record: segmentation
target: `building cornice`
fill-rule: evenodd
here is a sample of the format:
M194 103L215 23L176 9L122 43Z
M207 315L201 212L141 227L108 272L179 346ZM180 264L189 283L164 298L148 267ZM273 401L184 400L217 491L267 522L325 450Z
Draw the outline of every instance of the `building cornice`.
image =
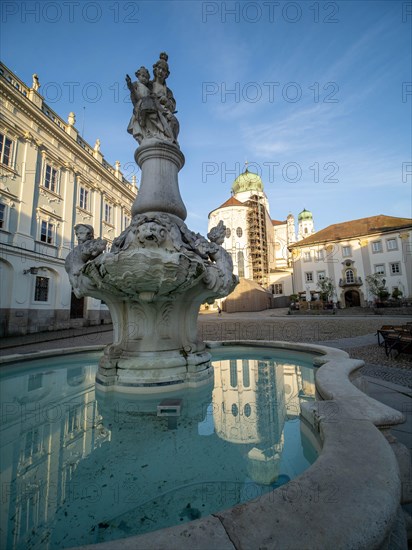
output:
M108 164L104 159L100 162L80 145L76 139L68 134L68 133L45 114L42 109L37 106L26 96L12 86L3 75L0 75L0 91L7 101L9 101L19 109L35 123L44 128L51 137L63 143L66 148L76 157L80 158L85 164L91 166L103 179L107 181L123 194L127 194L132 202L136 199L136 194L131 188L131 183L119 180L106 165L114 171L115 169ZM12 131L20 133L21 139L33 139L38 147L46 144L35 139L32 135L28 136L28 129L19 124L15 121L11 126ZM49 151L49 146L46 153L58 159L64 167L66 162L53 152ZM44 106L60 120L61 120L50 107ZM73 166L75 172L79 171L82 176L82 171L78 166ZM64 123L65 127L68 123Z
M297 242L293 244L288 246L289 250L316 246L320 245L324 245L332 243L343 243L353 241L366 241L366 245L370 241L388 233L392 233L396 232L403 233L406 231L412 231L412 224L410 227L406 226L393 227L389 228L383 228L378 231L379 232L373 233L355 235L350 237L321 240L317 241L313 241L310 243Z

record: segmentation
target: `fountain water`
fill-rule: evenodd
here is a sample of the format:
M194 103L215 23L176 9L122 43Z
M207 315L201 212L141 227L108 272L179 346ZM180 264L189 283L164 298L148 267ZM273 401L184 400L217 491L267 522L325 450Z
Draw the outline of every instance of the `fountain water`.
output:
M138 142L135 159L142 172L140 189L132 210L132 222L113 242L109 252L105 252L106 241L93 238L93 227L80 224L74 227L80 244L67 256L66 267L76 297L91 296L105 301L109 308L115 329L113 344L107 347L100 361L96 381L100 388L136 392L152 388L185 386L204 381L211 376L210 355L205 349L205 344L197 338L197 315L201 304L229 294L237 284L238 278L233 275L232 259L221 245L224 239L225 227L222 222L208 233L208 239L189 230L185 223L186 209L179 192L178 173L185 163L177 139L180 126L175 116L176 104L172 92L166 85L166 79L169 75L168 56L162 52L153 67L153 81L145 67L141 67L136 73L138 80L132 83L130 76L126 77L134 108L128 130Z

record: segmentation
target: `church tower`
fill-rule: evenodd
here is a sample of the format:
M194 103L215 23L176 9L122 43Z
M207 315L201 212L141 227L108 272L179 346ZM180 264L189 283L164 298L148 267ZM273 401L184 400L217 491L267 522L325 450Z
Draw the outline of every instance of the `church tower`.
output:
M298 241L307 238L315 232L313 220L313 216L311 212L304 209L298 216Z
M295 225L295 221L294 217L290 212L287 218L287 243L290 244L295 243L296 241Z

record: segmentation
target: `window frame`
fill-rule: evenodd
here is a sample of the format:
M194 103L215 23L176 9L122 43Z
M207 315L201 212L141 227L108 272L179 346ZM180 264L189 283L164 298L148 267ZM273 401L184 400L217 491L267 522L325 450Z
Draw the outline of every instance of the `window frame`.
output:
M304 272L305 279L305 283L313 283L313 271L309 272ZM308 277L310 274L310 278Z
M376 241L372 241L371 245L372 249L372 253L375 254L384 252L383 251L383 249L382 240L374 240ZM379 245L379 250L374 250L374 245Z
M6 133L0 132L0 164L13 170L14 170L15 166L16 140L9 137ZM8 162L4 162L5 145L6 140L10 142L10 146L8 156Z
M354 269L349 268L345 270L345 280L346 284L354 284L355 282L355 274L353 270ZM351 274L349 277L348 274Z
M38 241L44 244L52 246L56 246L57 224L54 220L47 220L43 218L40 218L39 223L39 230ZM44 233L46 236L46 240L42 240L43 231L42 233L43 224L46 224L46 232ZM51 238L50 243L48 240L49 229L50 225L52 227Z
M350 245L342 245L342 257L344 258L351 257L352 255L352 246ZM345 252L345 249L348 249L349 253Z
M390 262L389 265L389 275L394 276L398 276L402 275L401 262L399 261L395 261L397 262ZM398 266L398 271L393 271L393 270L392 266L396 266L394 265Z
M304 251L302 255L303 261L307 263L312 261L312 256L311 251Z
M88 212L90 212L90 203L91 191L88 187L84 185L80 185L79 188L78 204L79 208ZM82 191L83 193L83 206L82 203Z
M104 213L103 220L106 224L113 225L113 220L112 222L113 216L113 205L107 202L105 202L104 205ZM107 214L109 211L109 215L110 213L109 220Z
M323 249L317 249L319 250L315 250L314 254L314 258L315 262L320 262L324 261L324 256L323 251L324 253Z
M41 275L36 275L34 282L34 286L33 301L34 303L39 304L40 303L44 305L46 304L50 304L51 285L50 283L51 277L49 277ZM40 291L44 290L45 289L41 289L38 285L38 281L39 279L43 279L47 281L47 289L46 287L47 295L47 299L45 300L39 300L38 298Z
M318 282L323 281L326 279L326 271L324 270L320 271L317 271L317 280ZM322 279L321 276L321 275L323 275Z
M58 192L58 170L51 165L46 162L45 168L45 172L43 182L43 186L50 191L57 194Z
M245 276L245 260L243 250L239 250L236 255L237 268L238 272L238 276L244 278Z
M380 264L375 264L374 267L374 274L385 276L386 276L386 267L384 263ZM378 267L382 267L383 268L383 272L376 271Z
M283 283L273 283L273 294L276 295L282 295L284 294L283 289Z
M395 236L394 238L390 238L386 239L386 247L388 252L395 251L399 250L398 242ZM396 245L395 246L394 248L390 248L389 245L390 242L392 242Z
M4 202L0 201L0 212L2 207L4 207L3 213L3 217L2 220L0 215L0 231L8 231L9 212L9 208L7 204Z
M42 175L41 182L41 187L47 191L55 195L60 196L60 187L61 173L60 169L56 167L56 165L47 158L44 158L43 163ZM50 176L49 183L46 185L48 169L50 170ZM54 183L52 178L53 172L55 174ZM53 189L53 183L55 187Z

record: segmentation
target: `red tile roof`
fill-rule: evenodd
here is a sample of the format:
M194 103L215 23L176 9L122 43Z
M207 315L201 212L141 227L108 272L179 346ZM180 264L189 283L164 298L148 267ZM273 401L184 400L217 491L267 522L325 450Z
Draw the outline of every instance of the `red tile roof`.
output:
M287 223L287 221L283 221L275 220L272 219L271 221L273 226L278 225L283 225Z
M210 212L209 215L210 217L210 213L213 212L222 208L236 206L243 206L245 207L246 205L238 200L232 196L230 198L221 205Z
M412 219L395 217L383 215L374 216L331 225L296 243L290 246L290 248L299 247L323 242L347 240L352 238L371 235L378 233L404 229L408 228L412 229Z

